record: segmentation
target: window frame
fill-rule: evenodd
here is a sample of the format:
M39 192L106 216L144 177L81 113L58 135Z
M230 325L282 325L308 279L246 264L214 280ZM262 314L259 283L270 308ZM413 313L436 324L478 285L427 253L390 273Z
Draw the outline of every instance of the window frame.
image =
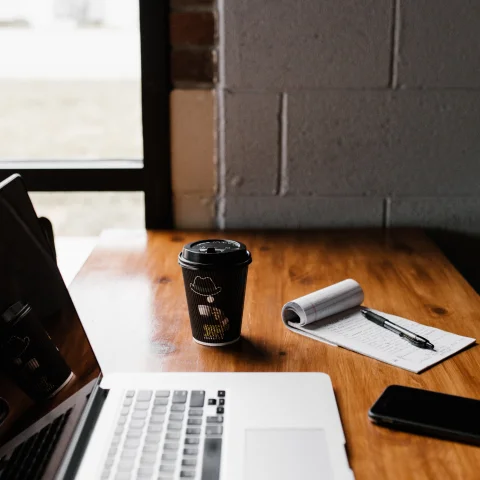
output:
M145 198L145 225L147 229L169 229L173 227L173 210L171 176L170 131L170 110L169 101L171 89L170 69L169 18L169 2L154 0L139 0L139 11L141 50L141 96L144 160L112 159L94 161L66 160L0 160L0 180L16 173L22 175L30 191L143 191Z

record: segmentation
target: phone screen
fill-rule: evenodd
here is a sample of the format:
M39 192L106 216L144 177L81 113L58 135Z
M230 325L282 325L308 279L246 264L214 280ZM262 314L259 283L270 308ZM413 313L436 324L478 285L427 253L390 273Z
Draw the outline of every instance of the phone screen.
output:
M429 391L393 385L387 388L371 409L369 415L374 420L378 419L391 420L416 424L469 434L480 437L480 400L466 398Z

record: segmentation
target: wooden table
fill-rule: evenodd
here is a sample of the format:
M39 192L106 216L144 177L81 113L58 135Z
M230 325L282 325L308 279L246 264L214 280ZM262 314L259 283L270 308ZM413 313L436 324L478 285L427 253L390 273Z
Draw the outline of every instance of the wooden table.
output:
M480 448L393 431L371 424L367 417L367 410L387 385L398 384L423 388L480 399L480 349L476 345L421 374L414 374L340 348L335 348L290 332L283 325L280 318L281 307L287 301L347 278L355 278L364 288L366 305L466 336L480 338L480 301L478 296L433 243L420 231L381 231L374 230L307 233L239 233L218 234L244 242L252 252L253 262L249 271L242 340L233 346L222 348L201 347L192 341L182 278L177 256L184 243L211 236L205 233L155 232L108 233L103 237L72 285L72 294L104 371L318 371L328 373L332 379L347 440L349 459L357 479L478 479L480 475Z

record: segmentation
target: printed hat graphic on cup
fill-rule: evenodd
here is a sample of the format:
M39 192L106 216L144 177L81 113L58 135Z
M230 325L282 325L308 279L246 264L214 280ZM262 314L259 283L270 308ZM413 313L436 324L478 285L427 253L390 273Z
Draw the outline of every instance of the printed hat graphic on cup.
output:
M221 287L217 287L214 282L210 277L204 277L196 276L193 283L190 283L190 287L192 291L200 295L205 296L212 296L216 295L220 293L222 289Z

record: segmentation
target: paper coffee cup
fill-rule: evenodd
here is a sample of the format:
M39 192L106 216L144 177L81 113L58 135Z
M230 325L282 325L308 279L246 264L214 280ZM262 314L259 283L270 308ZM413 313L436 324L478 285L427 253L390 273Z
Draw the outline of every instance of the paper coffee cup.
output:
M244 244L233 240L209 239L190 243L184 246L178 260L182 269L193 338L198 343L210 346L221 346L233 343L240 338L248 267L252 260L251 255Z

